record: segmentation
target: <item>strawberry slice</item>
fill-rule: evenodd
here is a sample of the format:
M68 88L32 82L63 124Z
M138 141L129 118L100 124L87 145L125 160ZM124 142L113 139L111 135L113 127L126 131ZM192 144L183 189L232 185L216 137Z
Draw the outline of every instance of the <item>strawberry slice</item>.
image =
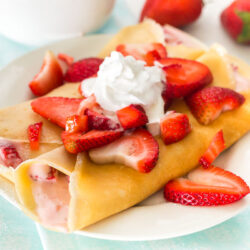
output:
M88 116L85 115L81 116L77 115L73 115L73 116L68 117L66 123L65 130L70 133L85 132L89 131L88 130Z
M159 153L159 146L157 142L151 134L145 129L139 128L132 132L126 134L122 137L116 141L110 144L100 148L93 149L89 151L89 155L92 161L96 163L102 164L109 163L114 163L123 164L129 167L131 167L143 173L147 173L151 171L155 166L157 162Z
M232 203L241 199L245 196L250 192L249 188L242 178L230 172L215 166L212 166L206 169L200 167L189 173L187 179L183 178L178 178L169 182L166 184L164 194L167 201L178 203L185 205L200 206L209 206L224 205Z
M28 137L30 144L31 151L32 150L38 150L40 145L40 139L42 128L43 123L42 122L38 122L40 123L37 123L29 125L28 130Z
M120 128L120 125L111 119L99 113L89 109L86 109L85 112L88 118L88 124L90 129L103 130L115 130Z
M118 118L121 124L124 129L129 129L138 127L146 125L147 122L148 124L148 119L143 108L139 105L131 105L117 111L116 112Z
M244 96L238 93L233 90L226 88L217 87L213 86L214 87L208 87L200 90L191 95L186 98L186 102L195 118L202 124L206 125L209 124L220 116L221 113L229 110L233 110L239 107L243 104L245 100Z
M163 69L166 75L167 82L166 83L166 88L167 96L171 98L178 98L186 96L192 93L196 90L203 87L208 84L212 82L213 78L211 72L207 66L203 64L196 61L184 59L176 58L168 58L157 61L162 65L163 65Z
M98 72L100 64L103 62L103 59L99 58L87 58L80 60L70 65L64 77L64 80L68 82L79 82L83 80L92 76Z
M160 124L161 132L161 136L163 140L166 145L174 143L181 140L188 135L191 131L191 125L190 125L188 116L185 114L177 113L173 111L170 111L166 113L166 115L161 119Z
M92 130L84 134L80 133L76 133L72 134L67 132L66 131L62 133L62 140L65 147L67 151L71 153L76 154L80 152L86 151L90 149L103 146L112 142L122 136L123 132L120 130L115 130L117 131L112 130L104 131Z
M34 112L38 113L38 114L52 122L65 129L67 118L73 115L77 114L82 99L78 98L53 97L44 97L42 98L38 98L31 102L31 106Z
M14 169L23 161L20 156L15 146L15 145L10 142L6 142L8 143L0 143L0 162L1 162L7 167L13 167Z
M74 61L74 58L68 55L63 53L59 53L57 56L59 60L60 60L66 63L68 67L69 66L72 65Z
M44 58L43 64L40 70L40 71L29 84L29 86L34 95L39 96L45 95L46 94L55 88L63 84L63 73L59 63L54 55L51 51L47 51Z
M226 147L225 144L222 130L220 130L214 137L211 142L208 148L204 154L201 157L199 161L199 162L204 168L208 168L218 156L225 148Z
M155 60L163 59L167 57L167 52L165 47L160 43L153 43L149 44L121 44L116 47L116 51L117 51L123 54L123 56L132 56L137 60L141 60L146 62L148 67L149 66L153 66Z

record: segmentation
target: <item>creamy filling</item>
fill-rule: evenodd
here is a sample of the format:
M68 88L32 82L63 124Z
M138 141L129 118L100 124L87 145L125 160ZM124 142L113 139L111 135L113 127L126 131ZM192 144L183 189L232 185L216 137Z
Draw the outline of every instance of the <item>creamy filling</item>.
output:
M58 171L45 164L34 164L30 167L30 171L29 173L32 180L32 192L36 205L36 211L39 218L44 225L50 227L56 228L61 231L67 231L67 227L69 204L70 200L69 185L69 177L61 172Z

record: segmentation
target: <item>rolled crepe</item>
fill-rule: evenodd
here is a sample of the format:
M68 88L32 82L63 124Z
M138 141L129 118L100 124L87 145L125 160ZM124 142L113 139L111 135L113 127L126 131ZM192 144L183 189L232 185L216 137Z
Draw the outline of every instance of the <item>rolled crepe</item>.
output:
M16 148L18 153L20 157L23 161L32 158L36 157L42 154L52 150L62 145L61 134L62 130L59 126L55 125L34 112L32 111L31 104L30 106L31 101L27 101L7 108L0 109L0 145L12 145ZM43 122L42 131L40 141L40 146L39 150L30 150L27 130L28 126L38 122ZM78 92L78 88L79 84L66 84L62 86L49 93L47 96L81 97ZM14 168L10 166L5 166L3 162L0 161L0 174L11 181L13 181L13 174Z
M222 114L213 122L207 126L199 124L193 116L186 105L183 100L176 100L173 104L170 109L179 112L188 114L192 128L192 132L182 140L176 143L169 145L165 145L161 139L157 137L160 149L159 159L154 169L148 174L140 173L133 169L120 164L108 164L98 165L90 161L87 153L78 154L75 167L73 167L75 158L68 159L68 154L62 149L57 149L36 159L25 162L19 166L15 172L16 191L25 211L32 217L50 229L59 230L64 229L68 231L72 231L81 229L130 207L140 202L161 188L171 179L184 175L198 165L199 158L206 150L211 140L219 130L223 130L226 147L230 146L246 133L250 130L250 90L243 93L247 101L242 106L235 110L226 112ZM59 226L57 223L48 223L49 216L46 212L47 207L43 208L34 190L34 182L30 176L31 167L34 163L41 164L46 164L55 168L66 174L70 174L70 180L68 188L65 192L67 199L68 209L64 218L64 224ZM228 74L227 67L221 67L220 65L226 62L222 56L210 50L198 59L206 64L211 68L214 78L213 85L228 87L232 88L233 85ZM240 69L250 80L250 67L241 67L240 61L237 61L237 65L242 68ZM209 66L215 64L214 68ZM60 202L61 197L57 196Z

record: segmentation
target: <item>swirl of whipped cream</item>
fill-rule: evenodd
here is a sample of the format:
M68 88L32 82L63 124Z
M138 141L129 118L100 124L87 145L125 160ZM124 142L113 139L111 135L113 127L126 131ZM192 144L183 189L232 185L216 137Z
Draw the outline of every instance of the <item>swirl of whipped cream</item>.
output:
M158 121L164 115L164 102L161 95L163 88L162 80L165 80L162 69L156 66L150 67L145 67L145 62L136 60L131 56L124 57L120 52L113 51L110 57L106 57L104 61L100 66L97 77L84 80L82 84L82 89L85 96L88 96L94 94L98 103L106 110L114 112L131 104L138 104L143 106L150 122Z

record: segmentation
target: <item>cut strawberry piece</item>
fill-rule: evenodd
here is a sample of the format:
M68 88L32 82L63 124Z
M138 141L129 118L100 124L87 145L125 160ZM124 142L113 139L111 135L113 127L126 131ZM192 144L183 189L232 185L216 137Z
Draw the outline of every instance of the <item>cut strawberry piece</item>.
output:
M213 78L211 72L207 66L203 64L196 61L184 59L176 58L167 58L165 59L159 60L159 64L163 65L163 70L165 71L167 80L166 84L166 88L167 96L171 98L178 98L186 96L192 93L198 89L203 87L208 84L212 82Z
M74 61L74 58L68 55L63 53L59 53L58 55L58 59L66 63L68 67L69 66L72 65Z
M222 112L235 109L239 107L243 104L245 100L244 96L230 89L218 87L208 87L198 91L191 95L186 98L186 102L195 118L202 124L206 125L210 123L219 117Z
M81 115L85 115L85 111L88 109L90 109L97 112L102 112L102 108L100 106L96 101L95 95L93 93L92 95L82 100L82 102L81 102L78 110L78 114Z
M23 161L20 156L14 144L13 144L9 142L7 143L0 143L0 162L1 162L7 167L11 167L15 168Z
M68 117L66 123L65 130L70 133L85 132L89 131L88 130L88 116L84 115L82 116L77 115L73 115L73 116Z
M87 109L86 108L85 113L88 117L88 124L90 129L103 130L116 130L120 128L120 125L111 119L97 112L93 111L89 109Z
M84 134L80 133L76 133L72 134L67 132L63 132L62 135L62 140L67 151L74 154L81 152L86 151L90 149L103 146L112 142L122 136L123 132L120 130L115 130L117 131L112 130L104 131L92 130Z
M38 98L31 102L31 106L33 110L33 111L37 113L43 117L63 128L65 128L67 118L73 115L77 114L82 99L78 98L53 97L45 97L41 98Z
M226 147L225 144L222 130L220 130L214 137L211 142L208 148L204 154L201 157L199 161L199 162L204 168L208 168L218 156L225 148Z
M207 169L201 167L193 171L188 174L188 179L183 178L179 178L171 181L166 184L164 194L167 201L178 203L185 205L200 206L206 206L225 205L239 200L245 196L250 192L249 188L242 178L230 172L220 168L212 166Z
M31 124L28 128L28 137L30 144L31 151L32 150L38 150L40 145L40 139L42 128L43 123L41 122L33 124Z
M165 144L169 144L174 143L181 140L188 135L191 131L191 125L190 125L188 116L185 114L177 113L173 111L170 111L166 113L166 114L161 120L160 124L161 132L161 136Z
M55 88L63 84L63 73L61 68L56 58L52 52L48 51L45 55L42 67L41 67L40 71L29 84L29 86L34 95L39 96L45 95L46 94Z
M150 44L121 44L116 47L116 51L117 51L123 54L123 56L132 56L137 60L141 60L146 62L148 66L153 66L155 60L163 59L167 57L167 52L165 47L160 43L152 43Z
M100 64L103 62L103 59L99 58L85 58L70 65L64 77L64 80L68 82L79 82L83 80L92 76L98 72Z
M116 141L110 144L100 148L90 150L89 154L91 159L96 163L102 164L109 163L116 163L123 164L127 166L131 167L143 173L147 173L151 171L155 166L157 162L159 153L159 146L157 142L151 134L145 129L140 128L131 133L128 133Z
M148 119L143 108L141 106L137 105L131 105L117 111L116 112L118 118L121 124L124 129L129 129L138 127L146 125L146 124L148 121Z

